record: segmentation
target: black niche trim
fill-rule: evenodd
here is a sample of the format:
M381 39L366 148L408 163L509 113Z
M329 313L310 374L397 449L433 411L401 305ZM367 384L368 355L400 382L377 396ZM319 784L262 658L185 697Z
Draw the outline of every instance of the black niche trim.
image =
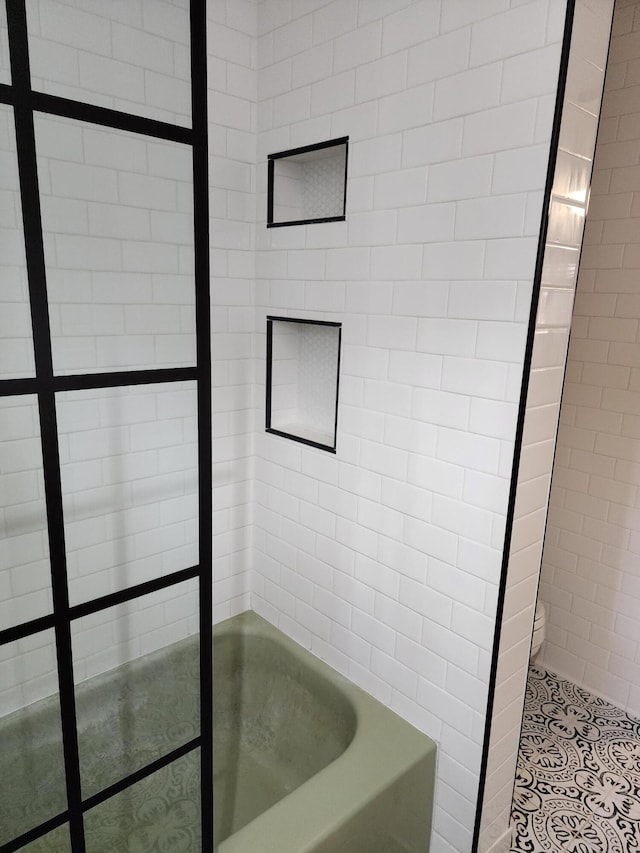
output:
M267 220L267 228L282 227L342 221L346 220L347 175L348 171L348 136L342 137L279 152L268 155ZM343 182L343 211L341 215L281 221L274 221L274 201L275 161L281 159L339 146L344 146L345 152L345 164Z
M265 432L292 440L305 445L333 453L337 453L337 432L341 350L342 324L339 322L269 315L266 318L266 388L265 411ZM336 387L334 425L334 437L333 444L328 444L316 441L297 434L284 431L271 426L272 412L273 349L273 322L281 322L301 325L322 326L337 328L338 332L338 351L336 367Z

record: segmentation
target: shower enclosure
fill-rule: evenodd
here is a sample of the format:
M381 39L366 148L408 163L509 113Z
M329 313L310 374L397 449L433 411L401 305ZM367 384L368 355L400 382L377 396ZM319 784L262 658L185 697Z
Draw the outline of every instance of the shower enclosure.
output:
M0 554L0 723L9 748L2 755L0 846L7 851L119 849L118 827L145 838L158 826L174 850L183 848L185 819L197 823L203 849L213 848L212 753L211 399L205 2L106 4L88 16L80 6L36 0L9 0L0 11L0 158L2 301L0 368ZM192 711L196 724L176 717L170 732L158 712L167 702L167 684ZM159 658L158 650L178 640L181 658ZM188 778L197 800L187 808L179 782ZM147 784L146 810L135 807L136 786ZM109 737L100 739L105 713L112 713ZM51 725L34 727L34 708ZM145 699L138 688L141 678L150 689Z

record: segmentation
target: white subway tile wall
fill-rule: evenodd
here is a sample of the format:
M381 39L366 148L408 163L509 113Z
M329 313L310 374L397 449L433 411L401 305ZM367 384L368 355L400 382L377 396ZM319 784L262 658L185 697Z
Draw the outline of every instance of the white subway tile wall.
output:
M510 547L487 771L479 849L482 853L500 853L509 847L509 822L537 588L539 576L560 403L577 273L577 256L581 245L602 89L613 0L595 4L580 0L576 3L574 27L553 186L528 389L512 536Z
M541 598L549 605L548 636L541 663L632 713L640 716L640 631L637 617L640 610L640 535L638 531L640 432L640 319L637 180L640 173L640 127L638 120L636 67L640 58L640 3L617 4L602 111L601 127L594 167L594 184L586 223L585 246L578 279L574 328L571 339L541 581Z
M255 359L254 313L255 293L255 223L256 211L255 178L258 85L268 85L268 81L257 78L257 4L251 0L215 0L207 3L208 29L209 94L210 214L213 388L214 622L250 608L250 574L252 566L252 504L254 492L254 431L256 427L255 378L259 370L264 377L264 361ZM291 30L277 47L283 52L295 48ZM276 1L273 14L278 14L280 4Z
M559 63L564 3L480 3L349 0L307 3L285 1L258 5L258 127L255 356L263 358L266 314L280 314L343 322L343 349L336 457L263 433L263 367L256 372L257 416L252 607L439 741L439 766L432 851L468 851L471 845L515 423ZM267 154L345 134L350 136L346 223L266 230ZM545 65L545 74L531 75L530 64Z

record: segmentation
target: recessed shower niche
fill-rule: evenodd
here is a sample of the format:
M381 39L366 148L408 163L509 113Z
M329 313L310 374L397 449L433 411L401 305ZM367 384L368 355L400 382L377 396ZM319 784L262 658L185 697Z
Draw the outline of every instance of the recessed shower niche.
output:
M267 227L273 227L345 220L348 137L340 138L268 155L268 166Z
M266 431L332 452L336 452L336 436L341 334L341 323L284 317L267 317Z

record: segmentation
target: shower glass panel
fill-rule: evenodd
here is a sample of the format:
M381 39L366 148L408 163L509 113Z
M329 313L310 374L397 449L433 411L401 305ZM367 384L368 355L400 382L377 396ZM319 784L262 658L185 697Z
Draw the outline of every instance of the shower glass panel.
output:
M4 4L0 4L0 83L10 83L11 79L9 57L7 26L6 8Z
M173 751L186 745L200 734L199 712L198 589L196 579L78 619L72 626L78 734L83 797L88 798Z
M56 395L61 449L61 469L70 602L76 604L195 566L198 562L197 394L195 381L64 392Z
M44 481L37 399L32 395L0 397L0 626L5 629L52 613L51 577L44 486Z
M184 366L196 364L192 165L190 147L63 118L35 113L35 125L54 367L56 374Z
M60 705L57 687L56 655L53 631L49 630L0 646L0 743L0 798L2 818L0 822L0 847L64 811L67 807L61 729Z
M190 52L189 0L132 0L86 4L86 11L59 0L26 0L33 90L188 127L191 123Z
M201 822L200 795L200 762L199 749L176 760L86 813L85 818L86 853L103 853L107 851L160 851L168 853L199 853L202 849L200 826Z
M30 316L23 226L20 196L13 108L0 103L0 280L2 284L0 291L0 379L35 376L35 368ZM4 50L0 41L0 62Z
M72 853L71 843L68 824L61 826L39 839L21 848L21 853L50 853L55 850L58 853Z
M0 308L0 570L0 848L57 853L162 847L174 853L212 847L213 756L212 751L211 401L206 76L206 5L198 0L132 0L122 3L11 0L0 12L0 260L3 292Z

